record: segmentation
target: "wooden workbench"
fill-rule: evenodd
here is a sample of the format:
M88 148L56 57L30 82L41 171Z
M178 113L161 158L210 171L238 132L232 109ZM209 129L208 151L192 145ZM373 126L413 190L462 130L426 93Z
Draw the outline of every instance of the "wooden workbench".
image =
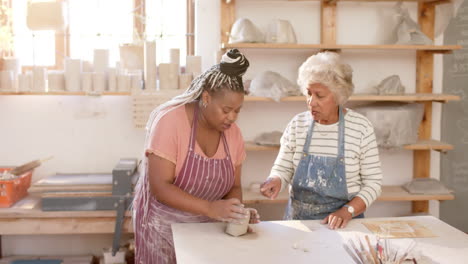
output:
M29 196L20 201L10 208L0 208L0 235L39 235L62 234L109 234L114 233L116 211L70 211L42 212L39 197ZM130 212L127 212L123 228L123 233L133 232L131 222L131 217Z
M413 217L361 219L351 221L347 228L338 231L330 230L316 221L281 221L263 222L257 225L250 225L255 227L255 233L237 237L232 237L224 233L225 224L221 223L185 224L172 224L177 259L178 263L206 264L213 263L267 263L271 264L280 263L353 263L342 247L342 243L350 238L372 233L362 224L362 221L379 220L415 220L432 231L438 237L422 238L413 238L417 243L415 250L430 258L437 263L467 263L468 255L468 235L431 216L419 216ZM403 239L392 239L390 243L409 243L409 238Z

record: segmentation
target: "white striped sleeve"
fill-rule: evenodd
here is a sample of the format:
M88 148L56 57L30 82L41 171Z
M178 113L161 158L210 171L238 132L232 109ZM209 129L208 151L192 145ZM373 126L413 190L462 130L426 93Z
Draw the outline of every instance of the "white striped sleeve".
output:
M369 122L369 125L362 135L361 145L360 162L361 189L358 193L357 196L361 198L365 203L367 208L379 197L381 193L382 177L381 165L379 157L379 153L376 139L372 125Z
M277 177L281 178L281 192L289 185L294 174L294 169L293 158L295 150L296 142L295 132L296 128L295 129L296 123L294 118L288 125L282 135L281 140L281 146L279 152L272 168L270 174L268 178Z

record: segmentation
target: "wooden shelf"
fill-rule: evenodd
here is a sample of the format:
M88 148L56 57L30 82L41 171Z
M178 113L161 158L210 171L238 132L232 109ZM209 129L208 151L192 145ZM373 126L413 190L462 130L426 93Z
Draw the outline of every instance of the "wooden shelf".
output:
M235 43L231 44L227 43L222 43L222 48L226 49L230 48L249 49L299 49L330 50L341 50L345 49L364 50L408 50L425 51L429 51L437 53L450 53L454 50L462 49L462 45L360 45L318 44L287 44L265 43Z
M420 2L429 3L440 4L452 2L449 0L401 0L399 1L406 2ZM325 2L333 2L335 1L340 2L345 1L364 2L395 2L395 0L325 0ZM288 0L286 1L295 2L316 2L321 0Z
M384 101L391 102L389 101L400 102L438 102L445 103L449 101L459 101L461 96L444 94L421 94L413 93L415 94L393 95L360 94L355 94L350 97L349 101ZM105 92L101 94L88 94L84 92L0 92L0 96L3 95L49 95L72 96L101 96L99 95L108 96L130 96L131 92ZM253 102L274 102L274 100L268 97L246 96L244 101ZM280 102L306 102L306 96L291 96L281 98ZM175 93L171 91L172 92L160 92L163 96L167 93Z
M377 101L381 102L385 101L390 102L388 101L403 102L438 102L445 103L449 101L459 101L461 96L456 95L442 94L420 93L411 93L413 94L395 95L384 95L362 94L355 94L350 97L349 101Z
M245 149L248 151L278 151L280 146L271 146L259 145L253 142L245 142Z
M383 186L381 196L377 199L380 201L415 201L438 200L454 200L455 198L453 194L437 194L433 195L421 194L410 194L400 186Z
M454 146L443 142L442 142L435 140L420 140L414 144L410 144L403 146L404 149L409 150L429 150L440 151L445 152L449 150L453 150ZM245 142L245 149L248 151L278 151L280 146L268 146L258 145L253 142Z
M419 140L419 141L413 144L409 144L404 146L404 149L411 150L431 150L440 151L444 152L449 150L453 150L454 146L440 141L434 140Z
M363 102L367 101L372 102L378 101L379 102L438 102L445 103L449 101L460 101L460 96L455 95L441 94L419 93L411 93L413 94L395 95L387 95L365 94L355 94L350 97L348 101ZM305 102L307 97L303 96L291 96L281 98L281 102ZM275 101L268 97L246 96L244 101L273 102Z
M400 186L383 186L381 196L376 200L381 201L416 201L439 200L454 200L455 198L453 194L439 194L435 195L415 194L410 194ZM254 192L249 189L245 188L243 190L243 202L247 204L283 204L288 202L289 195L287 190L281 192L275 200L270 200L262 195L258 192Z
M87 95L92 96L109 95L124 96L128 96L132 94L129 92L104 92L99 94L97 93L90 93L88 94L84 92L68 92L64 91L62 92L0 92L0 95L56 95L77 96L83 96Z

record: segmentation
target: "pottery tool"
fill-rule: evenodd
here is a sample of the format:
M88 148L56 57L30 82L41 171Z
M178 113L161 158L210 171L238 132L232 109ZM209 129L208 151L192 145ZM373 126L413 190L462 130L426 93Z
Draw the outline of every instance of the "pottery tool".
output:
M353 251L345 244L343 244L343 247L345 250L351 257L355 263L359 264L363 264L358 255L357 257L355 252L354 254Z
M16 167L9 171L9 173L15 175L15 176L19 176L26 172L38 167L39 166L44 162L49 160L53 158L52 156L41 160L35 160Z
M376 264L380 264L379 263L375 249L371 246L370 240L368 236L366 234L365 238L371 254L373 262Z
M374 246L368 236L366 234L364 243L359 237L356 243L353 239L348 240L347 244L343 244L343 247L350 256L353 259L354 263L371 264L401 264L408 257L409 253L413 250L416 245L417 244L413 241L405 248L392 247L392 245L388 243L387 239L384 239L383 244L378 236ZM367 244L368 248L365 245Z

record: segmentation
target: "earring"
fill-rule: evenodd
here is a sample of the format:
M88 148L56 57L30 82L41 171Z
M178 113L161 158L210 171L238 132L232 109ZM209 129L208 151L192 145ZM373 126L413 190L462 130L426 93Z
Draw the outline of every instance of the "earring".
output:
M202 105L205 109L207 107L207 103L203 101L202 104Z

